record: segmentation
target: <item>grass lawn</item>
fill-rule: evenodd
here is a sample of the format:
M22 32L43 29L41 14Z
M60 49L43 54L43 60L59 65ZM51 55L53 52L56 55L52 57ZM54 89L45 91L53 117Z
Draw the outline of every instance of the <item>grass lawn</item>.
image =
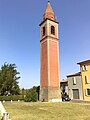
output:
M34 103L22 102L15 102L9 103L11 102L7 102L3 103L3 104L7 111L10 115L11 120L90 120L90 104L82 103L74 103L70 102L54 103L44 103L38 102Z

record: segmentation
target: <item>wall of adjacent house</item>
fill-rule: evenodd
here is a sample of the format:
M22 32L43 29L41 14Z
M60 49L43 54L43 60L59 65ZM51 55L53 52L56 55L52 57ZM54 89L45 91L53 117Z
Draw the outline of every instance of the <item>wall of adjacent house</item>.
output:
M90 101L90 63L87 63L83 64L80 66L82 77L83 88L83 92L84 100L89 100ZM88 88L89 90L89 91L87 90Z
M68 83L68 93L70 98L73 99L74 99L73 91L76 90L80 91L79 92L79 98L77 99L83 100L82 86L81 76L74 76L70 77L67 77ZM74 84L74 82L75 82L75 83Z

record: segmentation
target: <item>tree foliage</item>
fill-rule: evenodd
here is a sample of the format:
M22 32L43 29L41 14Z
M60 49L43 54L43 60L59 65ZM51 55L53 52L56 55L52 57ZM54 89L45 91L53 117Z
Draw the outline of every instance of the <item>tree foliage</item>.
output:
M34 102L38 101L39 88L39 85L38 87L34 86L34 87L28 90L26 94L25 101L28 102L32 102L30 101Z
M17 68L15 64L10 64L4 63L4 65L2 65L0 72L0 95L18 95L19 93L19 88L18 81L16 81L20 78L19 74L21 73L17 72L16 68Z

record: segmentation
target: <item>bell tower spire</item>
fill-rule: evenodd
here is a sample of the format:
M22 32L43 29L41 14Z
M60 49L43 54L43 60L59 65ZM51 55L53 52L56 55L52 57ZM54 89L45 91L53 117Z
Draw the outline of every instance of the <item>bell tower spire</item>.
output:
M55 20L54 12L53 12L50 2L50 0L49 0L47 4L46 9L43 15L43 20L48 19L46 18L53 20Z

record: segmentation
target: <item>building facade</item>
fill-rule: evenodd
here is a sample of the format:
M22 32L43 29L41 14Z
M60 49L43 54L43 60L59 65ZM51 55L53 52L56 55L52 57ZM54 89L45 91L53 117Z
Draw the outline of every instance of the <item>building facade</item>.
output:
M80 72L70 75L67 76L68 84L68 94L71 100L72 99L76 99L83 100L83 95L82 86L81 73L82 72Z
M40 57L40 101L51 102L56 102L61 101L60 83L60 76L59 59L59 51L58 34L58 22L56 21L54 13L50 4L50 1L48 1L48 3L46 7L46 9L43 15L43 19L41 23L40 24L40 53L41 51L40 55L41 59Z
M90 60L85 60L87 61L83 61L78 63L76 63L80 65L80 69L82 78L82 82L83 92L83 99L85 100L89 100L90 102Z

